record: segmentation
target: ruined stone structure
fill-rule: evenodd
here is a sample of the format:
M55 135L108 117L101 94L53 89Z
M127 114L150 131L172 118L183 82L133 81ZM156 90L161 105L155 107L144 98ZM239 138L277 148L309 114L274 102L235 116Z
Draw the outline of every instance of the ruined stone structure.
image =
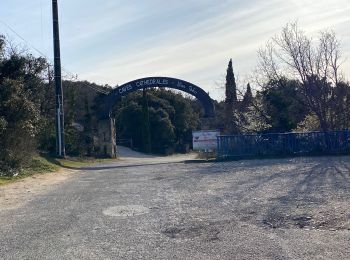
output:
M98 125L98 129L97 136L98 137L94 138L95 146L99 148L99 152L98 152L100 156L107 156L112 158L116 158L116 138L115 119L113 118L109 118L105 119L99 120Z

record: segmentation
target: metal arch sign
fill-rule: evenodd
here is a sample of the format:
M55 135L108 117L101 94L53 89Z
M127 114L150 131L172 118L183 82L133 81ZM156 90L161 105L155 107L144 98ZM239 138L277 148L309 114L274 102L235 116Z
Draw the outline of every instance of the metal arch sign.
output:
M212 100L208 94L204 90L193 84L186 81L174 78L166 77L146 77L148 78L143 78L132 81L122 85L116 88L109 94L109 98L113 100L118 97L124 96L132 92L146 88L160 87L161 88L171 88L186 92L196 97L200 101L203 106L205 110L205 116L210 117L214 116L214 105Z

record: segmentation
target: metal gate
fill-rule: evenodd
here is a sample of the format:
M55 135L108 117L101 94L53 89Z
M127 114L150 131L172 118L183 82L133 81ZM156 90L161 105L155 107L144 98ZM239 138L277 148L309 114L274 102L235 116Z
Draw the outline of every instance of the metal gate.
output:
M297 133L279 133L257 134L233 135L228 135L218 136L217 143L217 155L218 159L238 158L261 157L295 156L302 155L315 155L350 154L350 130L345 130L343 131L315 132Z

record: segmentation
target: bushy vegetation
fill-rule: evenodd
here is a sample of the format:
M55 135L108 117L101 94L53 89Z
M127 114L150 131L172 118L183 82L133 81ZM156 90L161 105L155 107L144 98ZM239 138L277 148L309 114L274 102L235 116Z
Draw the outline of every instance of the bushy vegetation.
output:
M47 111L44 102L45 90L44 83L41 77L43 71L46 67L46 60L39 58L35 58L28 54L21 54L15 50L6 45L5 39L1 36L0 41L0 167L1 171L11 175L20 168L31 160L33 154L36 149L36 137L40 135L41 127L41 115Z
M55 96L51 68L44 58L37 58L26 52L15 48L1 36L0 39L0 175L11 176L22 172L27 167L32 165L33 157L40 152L48 154L55 154ZM86 134L83 136L72 127L74 120L81 118L86 125L90 118L91 112L89 109L96 96L96 92L86 88L86 82L77 83L69 82L64 82L64 86L66 98L65 109L67 111L66 124L68 144L67 147L68 153L74 155L84 155L88 153L89 149L89 141ZM89 127L85 127L86 131L89 131Z

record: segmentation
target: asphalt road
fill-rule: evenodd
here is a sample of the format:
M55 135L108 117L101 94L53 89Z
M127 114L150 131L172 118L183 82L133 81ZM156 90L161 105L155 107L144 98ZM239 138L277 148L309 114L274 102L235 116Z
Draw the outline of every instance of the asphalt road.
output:
M0 210L0 259L224 259L350 259L350 157L303 158L275 160L253 160L218 163L182 163L186 157L180 156L161 158L131 154L123 161L84 169L65 181L42 194L36 195L27 203L16 209Z

